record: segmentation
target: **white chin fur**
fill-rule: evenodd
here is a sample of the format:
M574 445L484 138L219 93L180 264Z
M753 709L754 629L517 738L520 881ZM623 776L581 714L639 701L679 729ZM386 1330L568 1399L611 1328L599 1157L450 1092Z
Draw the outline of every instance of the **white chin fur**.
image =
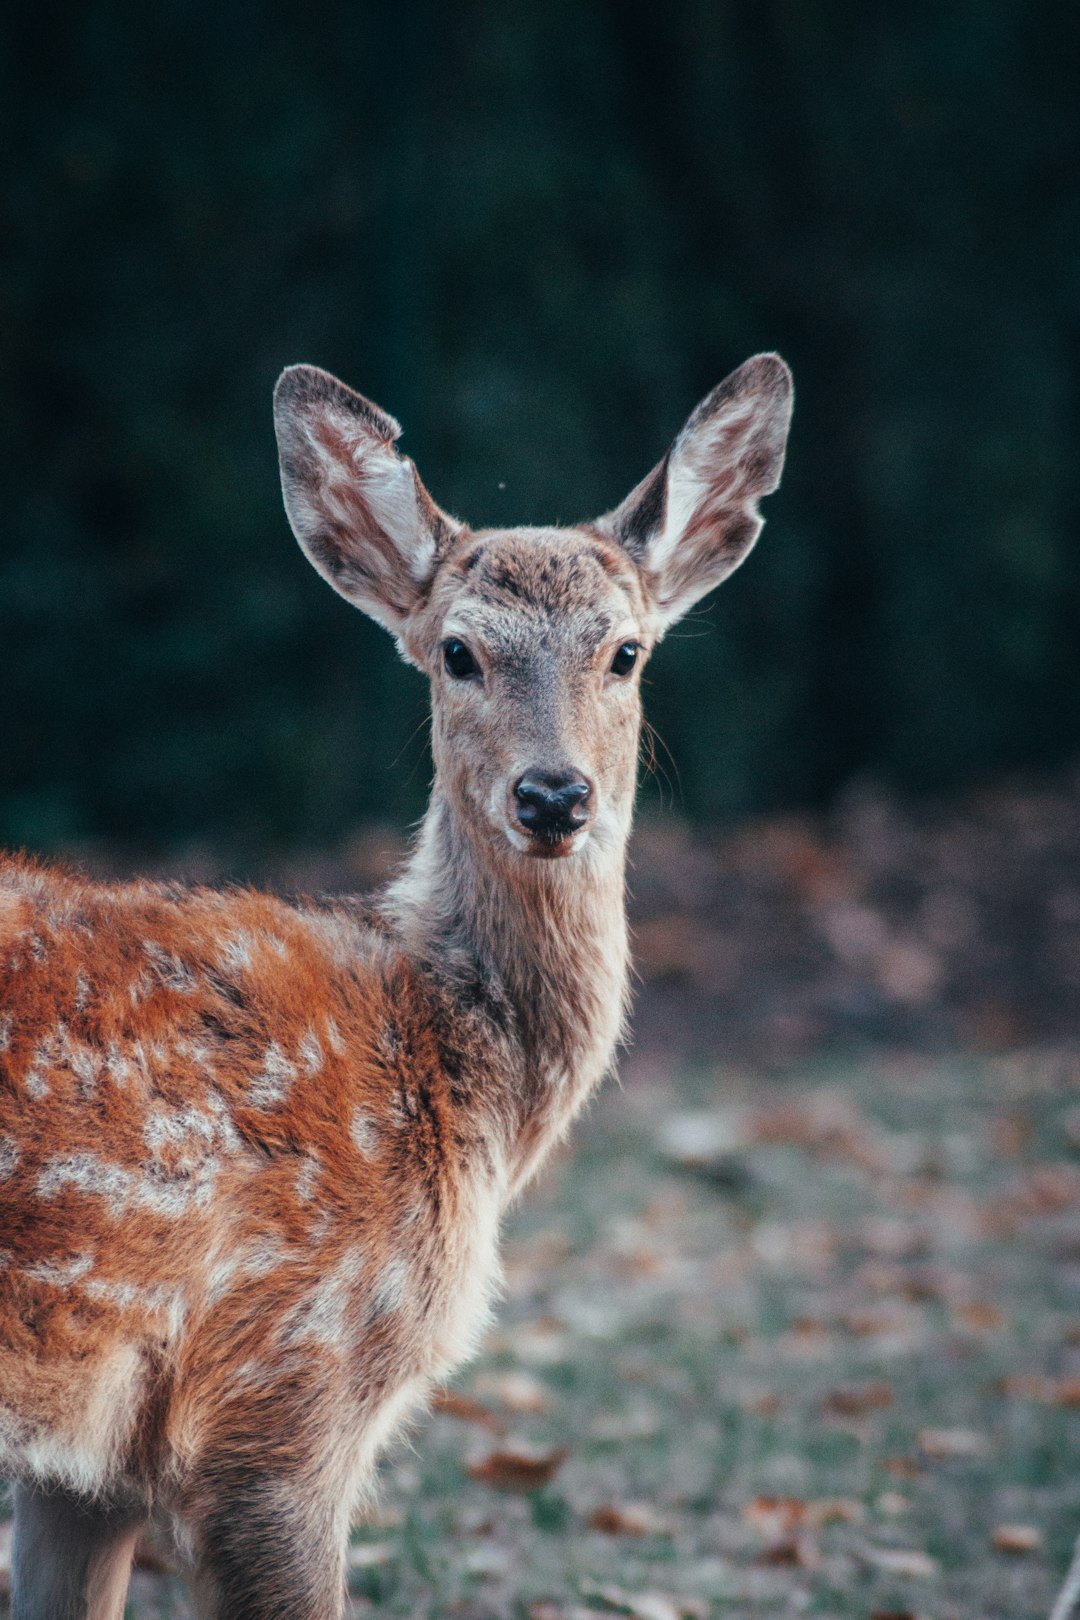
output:
M510 844L521 853L532 854L535 847L531 837L504 821L503 830ZM569 858L580 852L588 841L592 828L585 828L575 834L563 858Z

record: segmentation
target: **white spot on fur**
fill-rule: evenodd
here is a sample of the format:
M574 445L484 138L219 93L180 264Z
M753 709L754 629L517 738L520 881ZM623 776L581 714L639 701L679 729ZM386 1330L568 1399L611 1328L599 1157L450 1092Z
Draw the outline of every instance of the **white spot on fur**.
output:
M295 1185L296 1197L302 1202L310 1202L313 1196L315 1184L318 1178L321 1168L320 1162L316 1155L308 1153L297 1176Z
M347 1323L347 1310L364 1263L363 1251L357 1248L347 1252L330 1274L319 1282L311 1293L287 1315L279 1336L282 1346L292 1346L308 1340L332 1349L344 1349L349 1342Z
M276 1239L268 1238L240 1250L217 1254L208 1273L206 1296L207 1302L213 1303L231 1291L234 1283L259 1278L270 1274L297 1258L296 1254Z
M79 1081L82 1097L89 1099L96 1090L99 1073L99 1059L92 1049L83 1045L72 1048L70 1055L70 1066L73 1073Z
M400 1310L406 1302L409 1290L410 1274L408 1262L400 1257L387 1263L383 1268L370 1297L370 1312L372 1316Z
M105 1069L106 1073L115 1085L122 1089L126 1088L131 1072L131 1064L121 1050L118 1042L114 1040L109 1043L106 1054L105 1063Z
M269 1109L283 1103L297 1072L295 1066L288 1060L278 1043L272 1041L266 1050L262 1069L254 1078L248 1092L248 1100L252 1106L261 1109Z
M6 1050L9 1047L12 1028L12 1020L9 1014L0 1018L0 1051Z
M78 1192L103 1198L112 1216L119 1217L131 1203L161 1215L176 1217L195 1207L205 1207L210 1203L218 1170L217 1160L210 1158L197 1165L191 1173L171 1175L159 1164L149 1166L139 1175L87 1152L53 1157L40 1170L36 1189L40 1198L49 1199L59 1196L68 1186Z
M218 957L219 965L227 971L239 971L250 969L252 965L252 936L245 930L240 930L225 941Z
M9 1135L2 1135L0 1139L0 1182L9 1179L17 1166L21 1156L19 1147L14 1138Z
M107 1279L88 1278L82 1285L82 1292L89 1297L99 1301L112 1304L122 1309L126 1309L134 1305L139 1296L140 1291L136 1284Z
M196 988L196 980L192 971L173 953L169 952L152 940L145 940L142 946L150 959L162 987L167 988L182 994L192 994Z
M378 1155L378 1133L376 1125L368 1112L358 1107L354 1111L350 1127L350 1136L359 1153L366 1158L373 1159Z
M314 1030L309 1030L300 1043L299 1056L307 1072L313 1075L320 1072L325 1061L322 1047Z
M144 1139L150 1151L158 1155L165 1149L186 1151L187 1158L197 1164L214 1142L218 1134L217 1122L191 1104L172 1113L161 1111L149 1115L144 1125Z
M52 1199L69 1186L80 1192L93 1194L102 1197L109 1203L112 1214L119 1215L130 1198L135 1178L121 1167L109 1164L89 1152L58 1157L46 1161L39 1174L36 1190L41 1198Z
M129 985L129 999L133 1007L138 1005L150 992L153 987L153 981L148 973L142 973Z
M32 1280L61 1288L67 1288L84 1276L93 1268L93 1254L88 1251L84 1251L66 1262L56 1262L44 1261L22 1267L23 1274Z

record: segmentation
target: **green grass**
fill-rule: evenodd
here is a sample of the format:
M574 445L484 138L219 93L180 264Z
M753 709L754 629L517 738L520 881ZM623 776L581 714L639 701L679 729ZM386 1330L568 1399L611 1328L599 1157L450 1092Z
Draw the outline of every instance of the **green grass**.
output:
M506 1432L445 1412L426 1418L384 1464L380 1510L357 1534L351 1589L356 1613L514 1617L635 1612L644 1620L678 1615L926 1616L930 1620L1033 1620L1046 1614L1080 1524L1080 1408L1062 1403L1063 1380L1080 1374L1080 1169L1068 1141L1080 1080L1076 1056L1034 1053L1014 1059L851 1065L772 1084L697 1073L623 1093L612 1087L508 1226L506 1298L484 1356L456 1381ZM515 1443L567 1453L548 1484L528 1494L504 1491L469 1476L468 1464ZM672 1115L703 1108L730 1111L731 1149L691 1170L668 1159L662 1146ZM185 1614L180 1583L137 1575L130 1614ZM588 1523L597 1508L644 1504L646 1534L605 1534ZM994 1550L992 1532L1003 1523L1037 1527L1042 1545L1023 1555ZM518 1410L523 1374L544 1410ZM788 1501L770 1524L762 1498Z

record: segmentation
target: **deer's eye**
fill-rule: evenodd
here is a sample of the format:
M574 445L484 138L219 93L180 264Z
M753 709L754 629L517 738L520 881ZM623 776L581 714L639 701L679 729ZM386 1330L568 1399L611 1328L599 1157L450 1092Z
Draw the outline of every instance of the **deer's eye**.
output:
M463 680L480 674L479 667L468 648L461 640L453 638L443 644L443 659L446 670L454 679Z
M629 675L635 666L640 648L638 643L631 641L623 643L617 650L611 664L611 672L615 675L621 677Z

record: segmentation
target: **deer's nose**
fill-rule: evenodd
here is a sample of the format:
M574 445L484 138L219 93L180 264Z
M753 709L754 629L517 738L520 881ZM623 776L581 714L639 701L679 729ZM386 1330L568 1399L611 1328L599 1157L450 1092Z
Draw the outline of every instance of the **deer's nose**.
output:
M566 838L584 826L589 818L589 801L592 791L591 784L576 772L550 772L531 768L516 783L513 790L518 821L525 830L542 838L555 839Z

